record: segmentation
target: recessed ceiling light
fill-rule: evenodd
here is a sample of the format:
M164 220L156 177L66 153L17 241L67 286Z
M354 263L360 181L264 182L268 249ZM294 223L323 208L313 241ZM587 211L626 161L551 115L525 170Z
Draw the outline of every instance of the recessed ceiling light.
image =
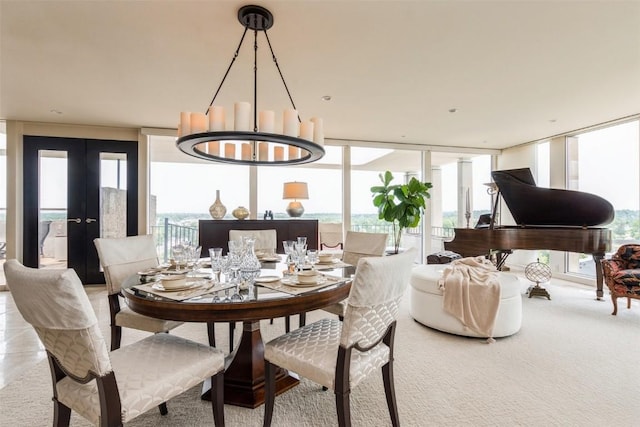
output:
M325 95L324 97L323 95L321 99L324 101L329 101L333 98L329 95Z
M451 113L455 113L457 112L457 108L451 108L447 111Z
M550 123L554 123L558 120L554 119L550 119L549 121Z

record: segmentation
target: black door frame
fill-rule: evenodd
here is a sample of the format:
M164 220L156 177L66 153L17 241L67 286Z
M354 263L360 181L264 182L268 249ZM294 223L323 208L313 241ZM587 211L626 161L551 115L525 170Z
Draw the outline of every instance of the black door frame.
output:
M39 150L67 151L68 168L67 173L67 218L81 218L81 223L67 222L67 257L68 267L73 268L84 284L104 283L104 276L100 269L98 256L92 239L100 236L100 153L121 153L127 155L127 235L136 235L138 230L138 150L137 141L125 141L54 137L29 136L25 135L23 139L23 168L24 190L23 213L23 261L25 265L37 268L39 264L38 230L39 224ZM87 218L96 218L96 222L87 222Z

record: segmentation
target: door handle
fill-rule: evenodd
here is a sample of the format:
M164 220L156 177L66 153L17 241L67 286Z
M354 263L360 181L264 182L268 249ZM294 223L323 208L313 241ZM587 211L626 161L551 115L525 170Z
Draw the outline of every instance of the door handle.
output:
M97 220L93 218L86 218L85 222L88 223L96 222Z
M70 222L80 223L83 221L79 218L68 218L67 221Z

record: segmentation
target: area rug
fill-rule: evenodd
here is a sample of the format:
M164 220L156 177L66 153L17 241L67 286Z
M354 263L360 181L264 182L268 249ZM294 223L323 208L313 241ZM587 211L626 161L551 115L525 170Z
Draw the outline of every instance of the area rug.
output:
M408 292L403 304L397 327L395 375L400 417L402 426L636 426L640 424L640 407L634 402L640 391L640 369L637 362L640 348L640 304L633 303L631 310L620 308L618 316L611 316L611 300L596 301L594 289L571 284L547 285L552 299L526 297L523 283L523 327L516 335L498 339L488 346L484 340L451 335L430 329L412 320L408 313ZM0 426L49 426L52 419L51 388L47 363L43 361L0 391ZM334 394L303 378L300 385L277 398L273 419L273 426L336 426ZM199 400L199 387L195 388L168 402L169 414L162 417L157 410L134 419L128 426L211 426L213 421L210 403ZM375 375L351 391L352 422L354 426L389 426L390 422L380 375ZM262 426L263 406L254 410L225 405L225 414L227 426ZM174 333L207 343L205 327L199 324L185 324ZM283 319L276 319L275 324L263 323L263 337L267 340L284 332ZM217 341L227 351L226 324L217 326ZM71 426L90 425L74 413ZM309 321L329 315L321 310L309 314ZM125 331L125 341L139 339L139 335Z

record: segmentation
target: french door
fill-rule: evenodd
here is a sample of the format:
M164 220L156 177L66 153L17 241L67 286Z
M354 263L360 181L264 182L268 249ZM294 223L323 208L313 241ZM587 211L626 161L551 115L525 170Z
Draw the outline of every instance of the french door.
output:
M105 283L93 241L96 237L121 237L137 234L137 141L118 141L49 137L25 136L23 145L24 161L24 217L23 263L28 266L43 268L73 268L84 284Z

